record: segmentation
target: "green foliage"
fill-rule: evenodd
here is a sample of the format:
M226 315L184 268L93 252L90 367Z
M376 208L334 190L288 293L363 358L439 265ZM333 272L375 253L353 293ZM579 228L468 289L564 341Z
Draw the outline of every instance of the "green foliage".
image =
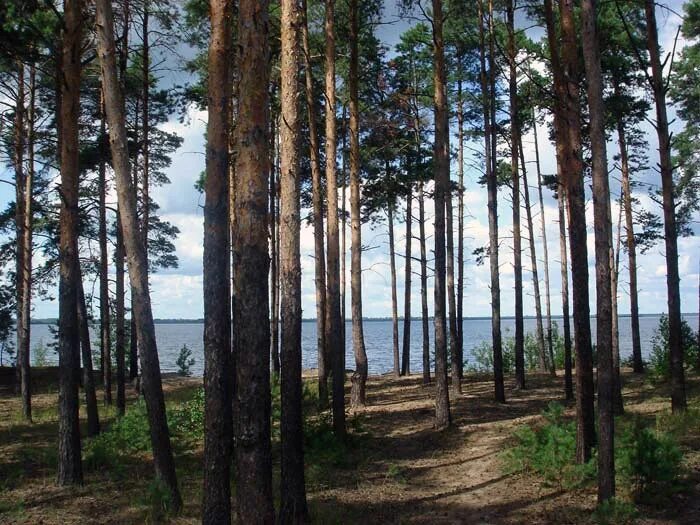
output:
M32 353L34 357L34 366L39 367L45 367L49 365L48 356L48 349L44 343L42 338L32 349Z
M163 482L156 478L149 483L142 497L141 504L147 507L147 513L145 519L146 523L161 523L166 521L170 513L170 500L169 491Z
M604 502L598 506L593 516L594 522L599 525L630 525L635 522L637 515L637 508L630 502L614 498Z
M195 365L196 360L192 357L192 352L185 343L180 350L176 363L178 367L178 374L182 376L187 377L192 376L191 367Z
M679 477L682 454L675 440L668 434L659 432L644 426L639 420L635 420L622 431L616 451L616 467L618 473L631 490L636 499L643 499L648 502L650 498L664 497L672 491L677 483Z
M204 388L198 388L191 399L183 403L169 412L168 416L169 428L174 435L186 441L191 440L203 439L204 435L204 423L205 403Z
M652 350L650 354L650 360L649 367L650 371L655 378L665 380L670 378L669 324L667 315L663 314L659 320L659 324L652 339ZM681 323L681 338L684 357L684 363L687 368L697 365L698 361L697 337L688 323L683 319Z
M510 472L530 472L542 477L546 484L560 489L569 489L580 486L592 480L595 472L595 462L591 461L582 465L575 464L576 444L576 432L575 423L571 421L565 421L563 417L563 407L556 403L551 403L543 413L545 424L537 428L525 426L514 432L515 446L506 451L503 458L506 470Z

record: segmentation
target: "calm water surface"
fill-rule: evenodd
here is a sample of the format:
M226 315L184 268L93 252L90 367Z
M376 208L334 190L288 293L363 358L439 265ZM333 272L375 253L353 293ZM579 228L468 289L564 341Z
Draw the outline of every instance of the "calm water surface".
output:
M191 350L195 361L192 371L194 375L203 375L203 325L199 323L187 324L156 324L156 334L162 371L167 372L177 371L176 361L181 347L186 344ZM392 336L392 321L379 320L375 321L367 320L364 324L365 341L370 373L377 374L393 371ZM467 365L473 361L472 349L484 342L490 342L491 319L465 319L463 323L465 358ZM316 357L316 324L312 321L304 321L302 325L302 359L304 368L315 368L317 363ZM419 318L411 321L411 370L418 371L422 369L422 324ZM639 319L643 355L647 356L651 349L651 340L659 321L659 316L644 316ZM631 329L631 321L629 317L620 317L620 353L623 358L630 355L632 350ZM47 344L54 340L47 325L32 325L32 349L39 343ZM346 362L349 369L354 366L354 358L352 352L351 323L346 322ZM514 331L514 319L503 319L502 324L503 336L512 336ZM535 319L524 319L525 331L534 333L536 328ZM686 315L685 318L694 330L698 329L698 315ZM57 362L57 354L52 349L47 352L47 360L53 363ZM399 321L400 347L402 343L403 322ZM93 331L94 348L98 347L98 335ZM431 322L430 329L431 350L433 341L433 327ZM595 319L591 324L595 342ZM553 318L560 328L562 319Z

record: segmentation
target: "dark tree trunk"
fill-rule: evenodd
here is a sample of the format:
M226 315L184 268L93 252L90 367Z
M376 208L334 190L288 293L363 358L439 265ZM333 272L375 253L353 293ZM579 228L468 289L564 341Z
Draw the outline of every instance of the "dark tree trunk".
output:
M445 229L445 217L446 197L449 191L449 123L446 88L446 74L443 35L443 12L441 0L432 0L433 14L433 62L435 135L434 142L434 182L435 224L434 228L435 248L434 310L435 341L436 411L435 428L441 430L451 425L451 418L448 385L447 356L446 276Z
M148 238L150 207L150 198L149 194L150 186L149 174L150 165L150 130L149 113L150 99L149 95L150 79L149 10L149 0L143 0L142 31L142 62L141 66L142 70L141 86L142 114L141 118L142 124L142 142L141 146L142 158L142 209L141 232L146 253L148 254Z
M79 327L79 335L82 358L83 369L83 386L85 395L87 418L88 436L94 436L100 433L100 426L96 395L92 361L92 353L90 339L89 324L83 286L82 276L78 268L77 295L77 312Z
M350 184L351 224L351 301L352 316L353 348L355 357L356 369L352 376L351 404L354 408L363 407L366 403L366 384L368 372L368 367L364 339L362 312L361 223L360 180L359 108L359 77L359 55L358 0L350 0L350 45L351 49L349 81L350 139Z
M117 209L116 239L115 254L115 312L115 345L117 376L117 410L119 415L124 415L126 405L125 382L126 376L125 347L126 343L125 336L125 277L123 236L121 226L120 214Z
M406 376L410 375L410 342L411 336L410 332L411 328L411 294L412 272L411 266L412 254L412 209L413 189L409 187L406 199L406 235L405 258L404 309L403 332L402 361L401 374Z
M419 234L420 256L421 275L420 280L421 284L422 342L423 382L424 386L431 383L431 372L429 334L429 320L428 307L427 284L427 262L425 224L424 195L424 183L420 181L418 191L419 213Z
M394 366L393 371L396 378L400 376L399 332L398 325L398 310L397 287L395 252L394 227L394 203L390 202L387 209L389 244L390 272L391 280L392 314L392 336L393 362Z
M271 246L270 269L271 306L272 310L271 317L271 350L272 370L275 376L279 377L281 370L279 347L279 236L278 205L278 154L273 153L274 160L271 164L270 181L270 201L269 205L270 215L270 232ZM279 131L277 126L278 118L270 118L273 135L272 144L277 148Z
M464 284L464 171L464 116L462 82L463 68L461 57L459 61L458 98L457 114L458 126L458 232L457 257L457 288L456 292L457 306L457 360L460 365L459 370L459 377L461 380L463 376L464 350L464 340L463 327L464 323L463 314Z
M204 327L204 379L205 401L204 466L202 517L203 524L229 524L231 520L231 490L230 486L233 430L232 401L231 331L230 250L229 207L230 202L229 159L229 122L231 91L230 75L231 31L231 4L229 0L210 0L211 35L208 56L208 102L203 257Z
M96 20L98 51L101 65L103 90L105 98L105 110L110 132L110 140L120 213L120 217L127 257L134 308L132 315L136 320L141 351L142 385L148 415L156 476L163 482L169 492L170 508L177 513L182 503L177 482L166 417L159 363L147 277L148 269L147 255L139 231L136 209L136 189L131 181L126 137L124 101L117 76L113 13L111 3L104 0L96 0Z
M616 244L615 248L611 252L610 264L611 266L611 296L612 318L612 352L614 375L613 408L615 417L624 414L624 407L622 393L622 384L620 370L620 354L618 292L619 274L619 267L621 244L622 219L623 207L620 202L618 215Z
M673 165L671 154L671 139L667 114L666 93L668 88L664 79L663 65L660 56L655 10L656 4L653 0L645 0L647 47L652 73L650 82L656 110L656 121L655 128L657 132L659 151L659 166L661 177L663 205L668 308L672 411L676 413L685 410L687 406L685 387L683 347L681 337L681 312L680 279L678 265L677 229L675 212L676 208L674 192Z
M270 360L268 273L268 209L267 186L269 178L269 46L269 22L268 1L241 0L238 4L239 91L235 167L235 201L233 233L234 267L233 347L235 364L234 424L237 519L241 523L273 523L275 517L272 490Z
M564 370L565 398L568 403L574 400L572 369L572 347L570 323L569 302L569 279L566 224L566 202L565 189L561 186L558 191L558 203L560 243L560 257L562 306L564 347Z
M592 168L596 273L597 369L598 375L598 502L602 503L615 497L614 432L614 414L613 405L615 378L612 332L613 328L611 258L613 247L605 127L605 109L603 101L603 82L598 37L596 0L582 0L581 24L582 43L586 77L587 96L589 109L591 150L593 163Z
M59 258L60 262L59 293L59 397L58 485L82 484L81 443L79 424L79 400L78 396L80 348L77 308L78 298L78 211L79 175L79 148L78 119L80 111L81 43L81 4L79 0L64 0L64 27L62 47L62 87L59 124L60 144L61 197Z

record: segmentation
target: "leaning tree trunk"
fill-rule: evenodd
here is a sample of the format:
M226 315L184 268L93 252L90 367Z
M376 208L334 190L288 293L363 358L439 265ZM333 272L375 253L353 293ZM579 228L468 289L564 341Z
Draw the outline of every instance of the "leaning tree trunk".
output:
M421 180L418 189L419 215L419 230L420 262L421 270L420 274L421 292L422 345L423 379L424 386L431 383L431 376L430 372L431 368L430 357L429 332L428 295L427 294L427 258L425 226L424 193L424 184Z
M270 364L269 304L268 287L268 216L267 188L269 173L269 45L269 1L241 0L238 4L239 89L235 167L233 242L235 252L233 272L234 303L233 308L233 331L235 370L234 411L236 507L237 518L240 523L272 523L274 519L272 482Z
M603 81L597 29L597 0L582 0L581 28L589 114L592 166L596 275L597 366L598 384L598 502L602 503L615 497L614 432L614 397L615 375L612 341L613 318L612 305L612 278L611 273L612 231L605 128L605 110L603 100Z
M674 193L673 166L671 155L671 139L667 114L666 96L667 86L663 76L663 65L661 61L655 11L656 3L652 0L645 0L647 47L652 73L650 82L656 109L656 126L659 149L659 164L662 187L667 286L671 380L671 393L672 409L674 413L683 411L687 408L684 371L684 360L681 331L682 325L681 312L680 279L678 265L678 256L675 197Z
M82 359L83 371L83 387L85 395L87 418L87 435L91 437L99 434L100 430L99 416L98 412L93 369L92 362L92 353L90 339L89 324L83 286L82 276L78 268L77 295L77 313L79 328L79 335Z
M318 373L319 397L319 404L323 407L327 406L328 400L327 378L328 374L328 365L327 360L328 354L326 322L327 297L326 292L326 266L324 246L323 195L321 168L319 155L320 150L317 127L311 61L311 54L308 35L307 6L304 0L302 7L303 22L301 26L301 34L303 49L302 53L305 75L305 87L309 143L309 155L312 177L312 194L314 237L314 250L315 272Z
M96 0L96 18L98 53L101 65L103 90L105 98L105 110L110 131L110 142L120 213L120 217L127 257L134 308L132 314L136 321L141 349L142 387L148 415L156 475L167 487L172 510L178 511L182 503L177 482L166 416L163 392L147 276L148 270L147 255L140 235L136 207L136 189L131 181L126 135L124 101L117 76L115 53L114 22L111 3L106 0Z
M436 393L435 404L435 427L441 430L451 425L451 419L448 385L447 360L447 343L446 288L445 217L446 197L449 191L449 123L446 88L446 73L443 36L443 12L441 0L433 0L433 62L435 135L434 142L434 192L435 214L434 231L435 251L434 305Z
M230 81L231 23L231 4L229 0L210 0L211 33L208 56L208 106L204 221L203 291L204 297L204 381L205 401L204 468L202 522L206 524L229 524L231 520L231 445L233 436L231 338L230 244L229 214L230 210L229 147L231 85Z
M80 112L81 42L82 27L81 12L82 7L80 0L64 0L64 27L62 47L61 96L59 124L61 188L59 262L59 396L58 485L82 484L81 443L79 423L79 400L78 396L80 349L77 309L79 272L78 265L79 144L78 121Z
M391 285L392 309L392 329L393 367L393 371L396 378L400 376L399 334L398 323L398 310L397 287L395 252L394 229L394 203L390 202L387 209L389 244L389 250Z
M336 153L337 141L335 104L336 100L335 89L335 59L334 0L326 0L326 6L324 26L325 40L325 89L326 105L325 128L326 141L325 143L328 221L327 242L327 320L326 325L328 354L333 373L333 424L334 432L341 436L345 434L344 365L345 342L344 337L344 320L341 313L340 260L339 235L338 184L336 165Z
M302 314L301 293L300 226L300 123L298 102L300 54L300 33L304 32L304 51L306 55L307 97L311 75L308 60L308 40L304 31L306 6L304 1L300 9L297 0L281 0L281 57L280 61L281 87L280 93L281 107L280 152L281 180L280 195L280 221L281 347L281 415L280 419L281 451L280 509L278 521L282 524L306 523L308 516L304 476L302 391L302 370L301 331ZM314 187L314 222L317 260L323 256L323 225L321 203L320 168L318 164L315 123L312 110L309 115L312 138L312 170L315 174ZM321 290L322 302L316 314L319 314L319 355L325 355L324 313L325 309L325 280L321 274L322 283L316 285L317 293ZM322 274L326 269L316 267Z
M351 405L356 408L364 406L366 402L366 384L368 372L367 358L364 340L362 312L361 259L361 215L360 188L360 165L358 79L359 55L358 0L350 0L350 45L351 49L349 81L350 131L350 184L351 224L351 303L352 313L353 347L356 364L356 369L352 376Z
M405 258L404 309L403 336L401 375L410 375L410 358L411 302L411 293L412 271L411 266L412 250L412 210L413 188L409 187L406 199L406 235Z

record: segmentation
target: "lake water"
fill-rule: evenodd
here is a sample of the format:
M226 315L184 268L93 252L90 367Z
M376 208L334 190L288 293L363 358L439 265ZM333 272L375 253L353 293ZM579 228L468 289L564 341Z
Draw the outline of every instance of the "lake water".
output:
M176 359L183 345L187 345L192 351L195 363L192 369L193 374L200 376L203 371L203 323L166 324L156 324L156 335L159 352L161 369L164 373L177 371ZM393 371L392 330L392 321L380 320L367 320L364 324L365 342L370 373L377 374ZM465 360L467 364L473 361L472 349L484 342L490 342L491 334L491 319L465 319L463 324ZM314 321L304 321L302 325L302 340L303 368L316 368L316 325ZM418 371L422 370L422 324L419 318L411 321L411 371ZM651 340L659 321L659 316L641 316L640 321L640 329L643 355L647 356L651 349ZM619 322L620 330L620 353L623 358L630 355L632 350L631 331L631 321L629 317L621 317ZM48 325L32 325L32 349L42 341L45 345L53 340ZM351 326L349 320L346 324L346 365L348 369L355 367L352 351ZM514 319L503 319L502 326L504 336L512 336L514 332ZM535 319L526 318L524 322L526 332L535 332L536 326ZM694 330L698 330L698 315L683 316ZM54 350L48 350L47 359L50 363L57 363L57 356ZM402 344L403 321L399 321L400 347ZM94 349L99 347L97 334L93 332ZM430 328L431 350L434 335L431 321ZM595 319L591 325L595 342ZM561 329L561 319L553 318Z

